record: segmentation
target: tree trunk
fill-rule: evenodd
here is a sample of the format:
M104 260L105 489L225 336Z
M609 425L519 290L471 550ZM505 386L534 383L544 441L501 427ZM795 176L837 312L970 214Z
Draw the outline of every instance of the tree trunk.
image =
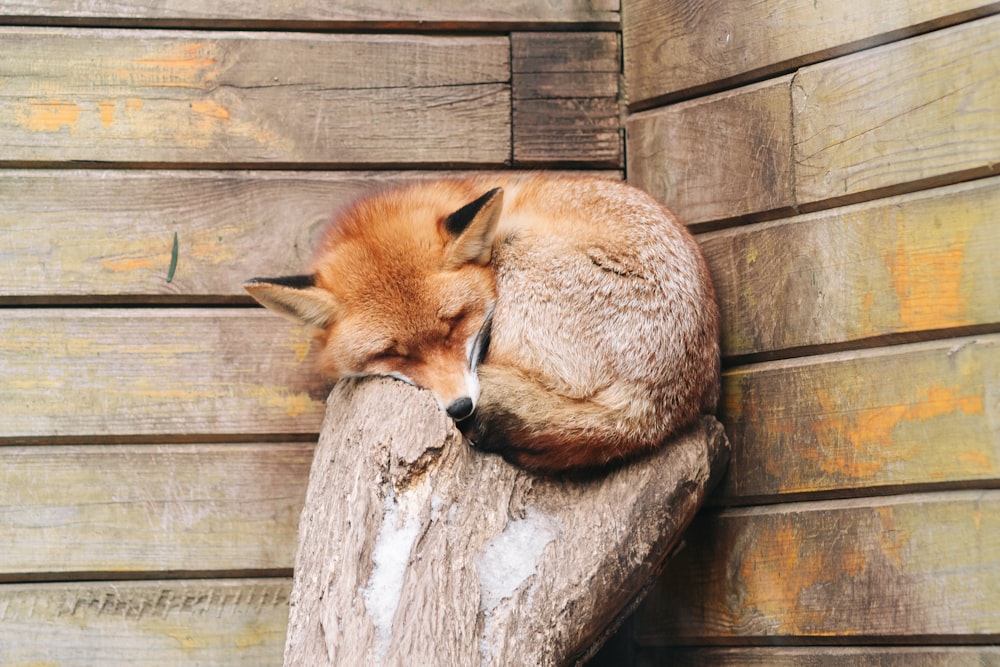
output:
M654 579L724 465L729 447L720 424L710 416L651 456L603 474L548 477L531 474L469 447L428 393L394 380L341 381L333 390L310 474L306 503L301 518L285 658L285 665L559 665L585 660L623 619Z

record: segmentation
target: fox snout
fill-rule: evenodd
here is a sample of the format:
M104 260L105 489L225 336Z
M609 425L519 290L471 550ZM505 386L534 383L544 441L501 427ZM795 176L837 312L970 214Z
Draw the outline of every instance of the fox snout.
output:
M470 397L465 396L452 401L446 408L446 413L456 422L471 416L474 409L474 403Z

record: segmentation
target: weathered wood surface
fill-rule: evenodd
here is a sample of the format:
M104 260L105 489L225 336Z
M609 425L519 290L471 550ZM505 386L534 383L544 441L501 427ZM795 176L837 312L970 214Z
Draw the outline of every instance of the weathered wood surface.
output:
M1000 178L991 178L773 222L740 227L700 236L701 245L711 268L721 310L723 354L729 357L779 352L786 354L824 345L874 343L887 336L1000 324L1000 265L995 254L1000 245Z
M93 170L14 170L0 170L0 277L0 304L32 303L127 302L137 303L249 302L241 283L253 276L296 274L306 269L319 236L340 208L367 191L415 180L455 175L460 172L253 172ZM177 260L171 275L173 236L177 235ZM619 171L590 172L610 178L621 178Z
M704 223L743 217L772 217L795 210L813 210L991 175L1000 161L1000 84L993 63L1000 59L1000 17L991 17L805 68L792 75L631 116L627 121L629 180L667 203L688 223Z
M663 201L687 223L699 223L763 213L774 215L792 212L794 205L794 166L792 160L793 135L790 120L790 95L791 77L784 77L721 94L629 116L626 125L628 141L627 162L628 180Z
M891 192L901 184L939 181L957 174L982 175L996 173L995 167L1000 163L1000 81L995 63L1000 62L1000 15L800 70L791 89L795 122L795 179L797 200L801 203L854 198L866 192Z
M208 4L197 0L176 0L166 3L155 0L130 0L127 4L110 0L90 0L84 3L61 0L3 0L0 4L0 18L16 18L41 22L71 19L91 25L106 25L110 23L201 25L236 26L256 26L263 24L286 29L312 29L338 27L381 27L389 29L446 29L487 27L491 28L545 26L563 24L614 28L618 23L619 0L510 0L501 4L482 0L439 0L429 3L412 0L340 0L335 3L319 3L306 0L255 1L237 0L217 0Z
M205 438L236 438L246 434L315 434L319 429L328 384L312 370L309 337L299 328L260 309L6 309L0 319L0 428L0 442L32 442L57 438L128 441L134 435L199 441Z
M995 643L1000 637L1000 490L908 495L876 500L869 499L728 510L699 517L685 536L689 547L672 560L637 615L637 635L641 644L716 644L720 642L824 639L833 636L858 642L889 641L896 643Z
M504 37L435 37L412 35L349 35L18 28L0 28L0 55L5 83L0 89L0 144L5 145L1 160L14 163L117 162L147 164L267 164L302 163L330 165L393 164L506 164L510 158L509 40Z
M860 11L858 6L847 3L815 2L773 2L736 4L719 0L704 0L665 3L654 0L631 0L624 5L622 21L625 67L630 105L649 104L651 100L689 96L770 75L787 72L807 64L1000 11L1000 3L981 0L935 0L916 3L903 0L880 2L878 12Z
M317 450L300 527L285 663L289 665L353 664L530 665L563 664L582 657L606 627L653 578L723 462L728 445L717 422L712 418L650 457L607 474L581 479L539 478L468 447L428 393L386 378L341 383L334 388ZM386 406L393 406L394 420L385 420Z
M516 33L511 36L511 48L514 163L526 166L559 163L580 163L619 167L623 165L624 150L619 108L620 42L618 33Z
M823 646L819 647L716 648L641 648L638 653L635 667L659 667L665 665L676 667L846 667L994 667L1000 663L1000 646L895 647L854 647L846 648Z
M191 665L205 666L262 667L279 664L286 627L287 601L291 586L289 578L176 581L133 581L0 585L0 663L7 665L72 665L76 667Z
M0 446L0 541L5 545L0 555L0 581L29 577L61 578L130 573L183 573L272 571L292 568L296 525L303 504L313 445L308 443L200 444L184 445Z
M736 368L724 373L721 417L733 442L733 456L721 489L726 502L832 492L872 492L910 486L917 488L938 484L996 484L1000 477L1000 434L996 422L998 393L1000 389L1000 334L811 357Z

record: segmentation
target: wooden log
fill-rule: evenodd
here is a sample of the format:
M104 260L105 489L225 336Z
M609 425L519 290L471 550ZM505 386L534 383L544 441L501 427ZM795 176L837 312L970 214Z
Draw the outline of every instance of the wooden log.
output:
M616 33L515 33L511 35L514 163L528 167L556 163L572 163L619 167L623 165L623 139L620 125L619 96L620 42Z
M1000 633L1000 490L955 492L725 510L696 519L687 536L688 547L671 562L637 615L637 636L643 645L708 645L721 643L819 641L836 636L842 642L872 643L996 643Z
M260 309L7 309L0 320L0 402L5 416L0 422L0 442L10 444L52 441L135 442L138 435L153 439L198 442L206 439L246 441L248 434L269 434L275 437L317 434L329 384L313 370L309 337L301 329Z
M638 652L637 667L653 667L663 665L679 667L840 667L847 665L854 667L979 667L1000 663L1000 646L861 647L840 647L822 646L815 647L717 648L643 648Z
M631 107L642 107L664 100L694 95L793 70L805 65L999 11L1000 4L983 0L936 0L918 3L896 0L880 3L878 12L861 11L851 3L761 3L737 5L720 0L666 3L653 0L632 0L624 5L622 23L626 80Z
M340 382L333 391L311 474L297 552L285 664L516 664L549 665L581 660L657 571L725 459L728 446L718 424L710 418L650 457L601 476L554 478L536 477L468 447L428 393L388 379L371 379L362 383Z
M125 4L111 0L90 0L84 4L62 0L6 0L0 8L0 16L9 21L64 23L68 21L84 25L201 26L290 29L375 28L419 30L493 29L569 26L615 29L618 24L619 1L614 0L512 0L500 4L481 0L438 0L432 4L417 0L341 0L335 3L318 3L305 0L274 0L268 1L220 0L208 4L197 0L176 0L167 4L153 0L134 0Z
M304 499L309 466L314 447L311 443L199 444L176 445L0 446L0 533L6 546L0 553L0 580L15 581L26 578L107 577L112 575L206 573L215 576L292 570L296 524Z
M730 357L801 353L838 345L869 345L915 333L966 330L1000 324L1000 271L994 253L1000 242L1000 178L991 178L782 220L702 235L699 240L712 271L721 311L723 354Z
M721 489L726 502L750 502L819 494L857 494L927 488L936 485L994 484L1000 477L1000 438L995 423L997 393L1000 388L1000 337L996 334L789 360L735 368L724 373L721 417L733 441L733 456Z
M627 170L629 182L647 191L668 205L688 224L700 223L765 213L773 215L792 212L794 205L794 170L792 160L792 134L790 122L790 76L722 94L630 116L626 124L628 136Z
M73 665L77 667L102 667L123 664L147 667L175 664L243 667L249 665L273 665L279 663L287 618L287 600L292 581L284 578L268 579L235 579L184 581L130 581L1 585L0 590L0 637L0 663L7 665Z
M510 155L509 39L502 37L435 37L412 35L346 35L6 28L0 30L0 61L4 62L5 85L0 89L0 141L5 147L2 160L9 163L122 162L136 164L185 164L276 165L296 163L331 165L443 164L506 164Z
M796 76L792 89L795 135L795 192L799 204L835 201L845 202L914 188L916 184L946 183L973 176L993 174L1000 159L1000 82L994 65L1000 58L1000 16L995 16L803 69Z

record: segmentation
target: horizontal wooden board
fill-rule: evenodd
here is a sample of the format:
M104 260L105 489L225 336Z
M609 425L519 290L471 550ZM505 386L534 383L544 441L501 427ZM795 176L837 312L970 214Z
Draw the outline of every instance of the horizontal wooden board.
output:
M714 223L735 218L772 218L795 211L811 211L995 174L1000 158L1000 81L991 65L1000 58L1000 16L987 18L805 68L791 75L630 116L627 122L629 180L666 202L688 223Z
M514 151L515 165L541 165L555 163L578 163L620 167L623 162L623 139L620 124L619 97L620 43L617 33L602 32L598 33L515 33L511 35Z
M290 322L261 309L135 309L6 309L0 319L0 425L0 442L38 441L53 438L94 438L97 442L134 436L182 438L192 441L207 437L235 437L245 434L316 434L322 418L327 384L313 369L308 335Z
M852 199L868 191L891 191L903 183L933 182L953 174L990 174L1000 162L1000 81L995 64L1000 60L1000 16L995 16L804 69L796 75L792 90L795 125L795 196L800 205L819 201Z
M996 420L1000 381L1000 334L890 347L859 352L840 353L734 368L724 374L721 416L733 443L733 453L721 490L725 502L748 502L754 499L821 493L870 493L877 488L920 487L937 484L998 484L1000 480L1000 429Z
M1000 11L1000 3L977 0L937 0L915 3L904 0L892 0L880 3L878 12L861 11L850 3L820 2L779 2L734 4L720 0L704 0L666 3L655 0L630 0L623 8L622 26L629 104L636 105L651 100L690 95L781 72L849 52Z
M705 644L819 640L836 636L841 642L946 643L995 643L1000 636L1000 491L966 491L823 503L806 503L722 511L697 518L687 536L688 547L672 560L637 615L637 635L641 644Z
M337 211L365 192L426 178L456 175L460 172L216 172L192 170L0 170L0 281L0 304L100 302L249 302L241 284L251 277L293 274L305 271L320 235ZM610 178L622 178L618 171L587 172ZM172 262L173 236L177 238L177 262Z
M733 91L630 116L627 121L627 170L629 182L649 192L664 202L689 224L769 212L789 212L794 205L794 179L790 101L791 77L785 77Z
M310 443L214 444L164 445L0 446L0 539L6 546L0 554L0 579L110 576L125 573L247 573L255 571L291 570L298 520L304 500L313 447Z
M0 663L7 665L73 665L77 667L103 667L110 665L158 666L171 664L244 667L280 664L284 645L291 580L282 578L181 581L122 581L114 582L0 585Z
M204 25L255 26L262 23L287 28L317 29L326 27L361 28L367 26L401 29L453 29L464 24L498 28L517 26L572 24L595 25L610 27L618 24L619 0L512 0L502 3L479 0L439 0L429 3L412 0L340 0L335 3L320 3L303 0L258 1L222 0L206 3L195 0L176 0L166 3L155 0L131 0L127 4L110 0L90 0L84 3L61 0L5 0L0 7L0 18L56 22L67 19L99 25L111 22L145 24L149 22Z
M111 162L141 163L314 164L504 164L510 160L509 40L505 37L436 37L413 35L350 35L0 28L0 62L4 63L4 84L0 89L0 143L4 144L3 161L16 163Z
M995 258L1000 245L1000 178L991 178L773 222L735 228L699 237L711 268L721 308L723 354L729 356L752 355L873 339L890 335L1000 324L1000 267Z
M852 667L983 667L1000 664L1000 646L852 647L847 648L823 646L818 647L716 648L669 648L647 647L639 650L636 662L637 667L655 667L666 665L677 667L843 667L848 665Z

